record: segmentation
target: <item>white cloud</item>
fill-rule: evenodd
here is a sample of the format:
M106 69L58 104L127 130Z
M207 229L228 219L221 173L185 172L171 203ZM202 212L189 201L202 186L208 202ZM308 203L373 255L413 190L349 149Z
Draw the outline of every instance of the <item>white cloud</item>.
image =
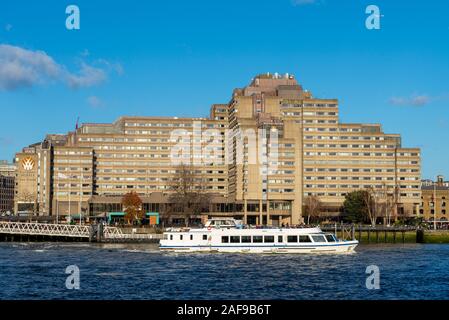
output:
M431 100L429 96L427 95L414 95L410 97L394 97L390 98L390 103L397 106L423 106L429 104Z
M94 67L90 66L82 62L80 71L76 74L67 74L67 81L68 85L72 88L91 87L102 83L107 80L107 75L105 71L99 68Z
M90 106L94 108L99 108L103 106L104 106L104 104L102 100L96 96L91 96L87 98L87 101Z
M104 65L109 69L114 71L115 72L119 75L123 75L124 71L123 67L120 63L114 62L110 62L104 59L98 59L97 62Z
M74 89L99 85L107 80L109 72L115 72L120 75L123 74L123 67L118 63L110 63L103 59L98 59L95 65L90 65L83 61L81 61L79 70L75 72L68 71L67 67L56 62L53 58L43 51L34 51L15 46L4 44L0 44L0 91L11 91L42 84L52 81L61 82Z
M20 88L33 86L34 84L41 83L49 79L55 79L60 76L62 72L61 66L56 63L52 58L42 51L36 51L26 50L18 47L0 44L0 90L14 90Z

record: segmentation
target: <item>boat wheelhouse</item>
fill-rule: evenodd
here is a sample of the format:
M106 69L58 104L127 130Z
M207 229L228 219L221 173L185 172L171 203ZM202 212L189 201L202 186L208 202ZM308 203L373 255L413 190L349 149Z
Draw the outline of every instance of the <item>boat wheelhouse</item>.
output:
M164 251L185 252L217 252L240 253L329 253L352 252L358 244L358 240L343 241L336 238L333 234L321 232L321 228L247 228L234 219L226 218L216 218L208 221L205 227L196 229L185 228L169 229L164 234L163 238L160 242L160 249Z

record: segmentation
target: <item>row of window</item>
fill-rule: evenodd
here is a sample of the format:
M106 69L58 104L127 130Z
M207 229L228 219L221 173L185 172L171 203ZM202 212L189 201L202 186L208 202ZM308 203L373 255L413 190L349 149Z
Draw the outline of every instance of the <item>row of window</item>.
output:
M137 189L164 190L172 190L171 186L163 185L158 185L160 186L154 185L105 185L101 184L97 186L99 187L97 188L107 189ZM222 186L196 186L195 189L202 190L202 189L211 190L225 190L225 186L221 185Z
M330 197L344 197L348 194L345 192L341 193L337 192L305 192L304 195L305 196ZM400 193L400 197L416 198L420 197L420 193ZM354 186L358 188L353 188L356 189L361 189L358 187L362 187L363 189L363 186ZM373 187L371 186L365 186L368 187Z
M370 185L349 185L329 184L331 185L323 184L317 184L319 185L311 184L307 184L306 183L305 188L309 188L330 189L334 189L338 188L347 189L349 188L354 189L366 189L372 187L374 187L378 189L384 189L383 185L374 185L376 186ZM420 189L420 185L402 185L401 184L400 189Z
M331 103L303 103L305 104L297 103L285 103L285 102L281 104L282 107L287 108L293 108L312 107L327 107L334 108L338 106L337 104Z
M335 242L336 240L334 236L330 234L326 235L290 235L284 236L280 235L276 236L272 235L238 236L221 236L221 243L275 243L275 239L277 243L301 243L324 242ZM183 234L179 234L179 240L197 240L195 236L192 233L188 238L184 238ZM206 234L202 234L201 238L204 242L208 239ZM174 235L173 234L169 235L169 240L174 240Z
M84 151L60 150L56 149L54 153L54 154L59 155L78 155L76 156L84 155L88 155L88 156L92 155L92 152L90 151Z
M372 144L361 144L363 145L357 144L305 144L304 147L307 148L327 148L325 149L332 148L355 148L376 149L383 149L394 148L394 146L392 145Z
M396 161L392 160L304 160L304 164L307 165L353 165L351 164L358 165L394 165ZM420 163L417 161L397 161L397 164L408 165L416 165Z
M135 134L142 135L155 135L166 134L166 135L175 133L175 132L167 130L161 131L155 131L137 130L125 130L124 134L132 134L137 135ZM203 128L224 128L227 126L224 124L216 124L218 125L214 125L210 126L208 125L206 126L201 127ZM187 134L190 134L190 132L187 132ZM179 131L178 134L180 133Z
M380 137L376 136L373 137L369 136L305 136L304 138L307 140L311 140L315 139L322 140L355 140L374 141L384 141L385 139L384 137ZM337 132L337 128L318 128L321 129L325 129L325 131L333 132Z
M305 168L304 171L307 172L360 172L368 172L383 173L381 172L390 173L394 173L394 169L374 169L366 168L362 169L356 168ZM417 173L420 171L416 169L398 169L397 172L405 173L409 172L410 173Z
M79 159L55 159L54 162L57 163L70 163L83 164L92 163L92 159L83 160Z
M275 238L277 241L277 243L300 243L323 242L335 242L334 236L329 234L330 235L292 235L284 236L280 235L276 237L272 235L268 235L242 236L221 236L221 243L275 243Z
M305 157L306 156L353 156L380 157L393 157L395 153L377 153L363 152L365 153L357 152L304 152Z
M127 173L131 174L135 173L142 174L174 174L179 173L179 170L155 170L135 169L100 169L95 171L95 172L100 173ZM195 170L196 175L197 174L222 174L225 172L222 170Z
M204 124L199 121L198 122L184 123L145 123L139 122L141 123L133 122L135 123L127 122L125 123L125 127L193 127L195 123L195 127L199 127L199 125L204 128L211 128L216 127L219 125L217 124L210 123L208 124Z
M446 209L442 209L440 213L440 214L445 215L446 213ZM431 209L430 212L430 214L435 214L435 210L433 209ZM420 214L424 214L424 209L420 209Z
M369 181L393 181L395 177L378 177L380 176L374 177L368 177L350 176L352 177L344 176L339 177L333 176L326 176L328 177L321 176L315 177L307 176L306 175L305 180L313 181L318 180L351 180L356 181L360 180ZM402 177L398 180L403 181L420 181L419 177Z
M307 111L303 112L304 117L305 116L336 116L339 115L335 112L316 112ZM301 112L293 112L285 111L281 113L284 115L293 115L297 116L301 115Z

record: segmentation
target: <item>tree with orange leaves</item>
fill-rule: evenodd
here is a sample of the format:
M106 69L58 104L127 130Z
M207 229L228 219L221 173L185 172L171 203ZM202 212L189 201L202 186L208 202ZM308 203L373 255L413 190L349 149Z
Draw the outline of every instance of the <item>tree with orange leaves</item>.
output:
M135 220L139 221L144 218L145 214L143 209L142 206L142 201L139 196L135 191L132 191L132 192L125 194L122 199L122 203L123 209L125 213L125 220L127 220L128 224L132 224Z

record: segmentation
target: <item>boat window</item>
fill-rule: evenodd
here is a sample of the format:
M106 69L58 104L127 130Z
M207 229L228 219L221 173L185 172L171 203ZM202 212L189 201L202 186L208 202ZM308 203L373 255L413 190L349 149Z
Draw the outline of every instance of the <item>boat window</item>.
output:
M190 240L193 240L193 235L190 235Z
M263 237L261 236L253 236L253 243L262 243Z
M278 236L278 242L283 242L283 236Z
M205 233L202 237L203 240L207 240L207 236Z
M294 236L290 235L291 236L287 236L287 242L298 242L298 236Z
M251 236L242 236L241 238L241 242L244 243L251 243Z
M222 236L222 243L229 243L229 237L227 236Z
M299 242L312 242L309 236L307 235L300 235L299 238Z
M240 236L231 236L230 238L230 242L233 243L240 243Z
M264 236L264 242L267 243L274 243L274 236Z
M180 240L183 240L183 235L180 235Z
M322 235L313 235L311 236L314 242L326 242L325 237Z
M329 234L325 236L328 242L335 242L335 239L333 235Z
M170 235L170 240L173 240L173 235Z

